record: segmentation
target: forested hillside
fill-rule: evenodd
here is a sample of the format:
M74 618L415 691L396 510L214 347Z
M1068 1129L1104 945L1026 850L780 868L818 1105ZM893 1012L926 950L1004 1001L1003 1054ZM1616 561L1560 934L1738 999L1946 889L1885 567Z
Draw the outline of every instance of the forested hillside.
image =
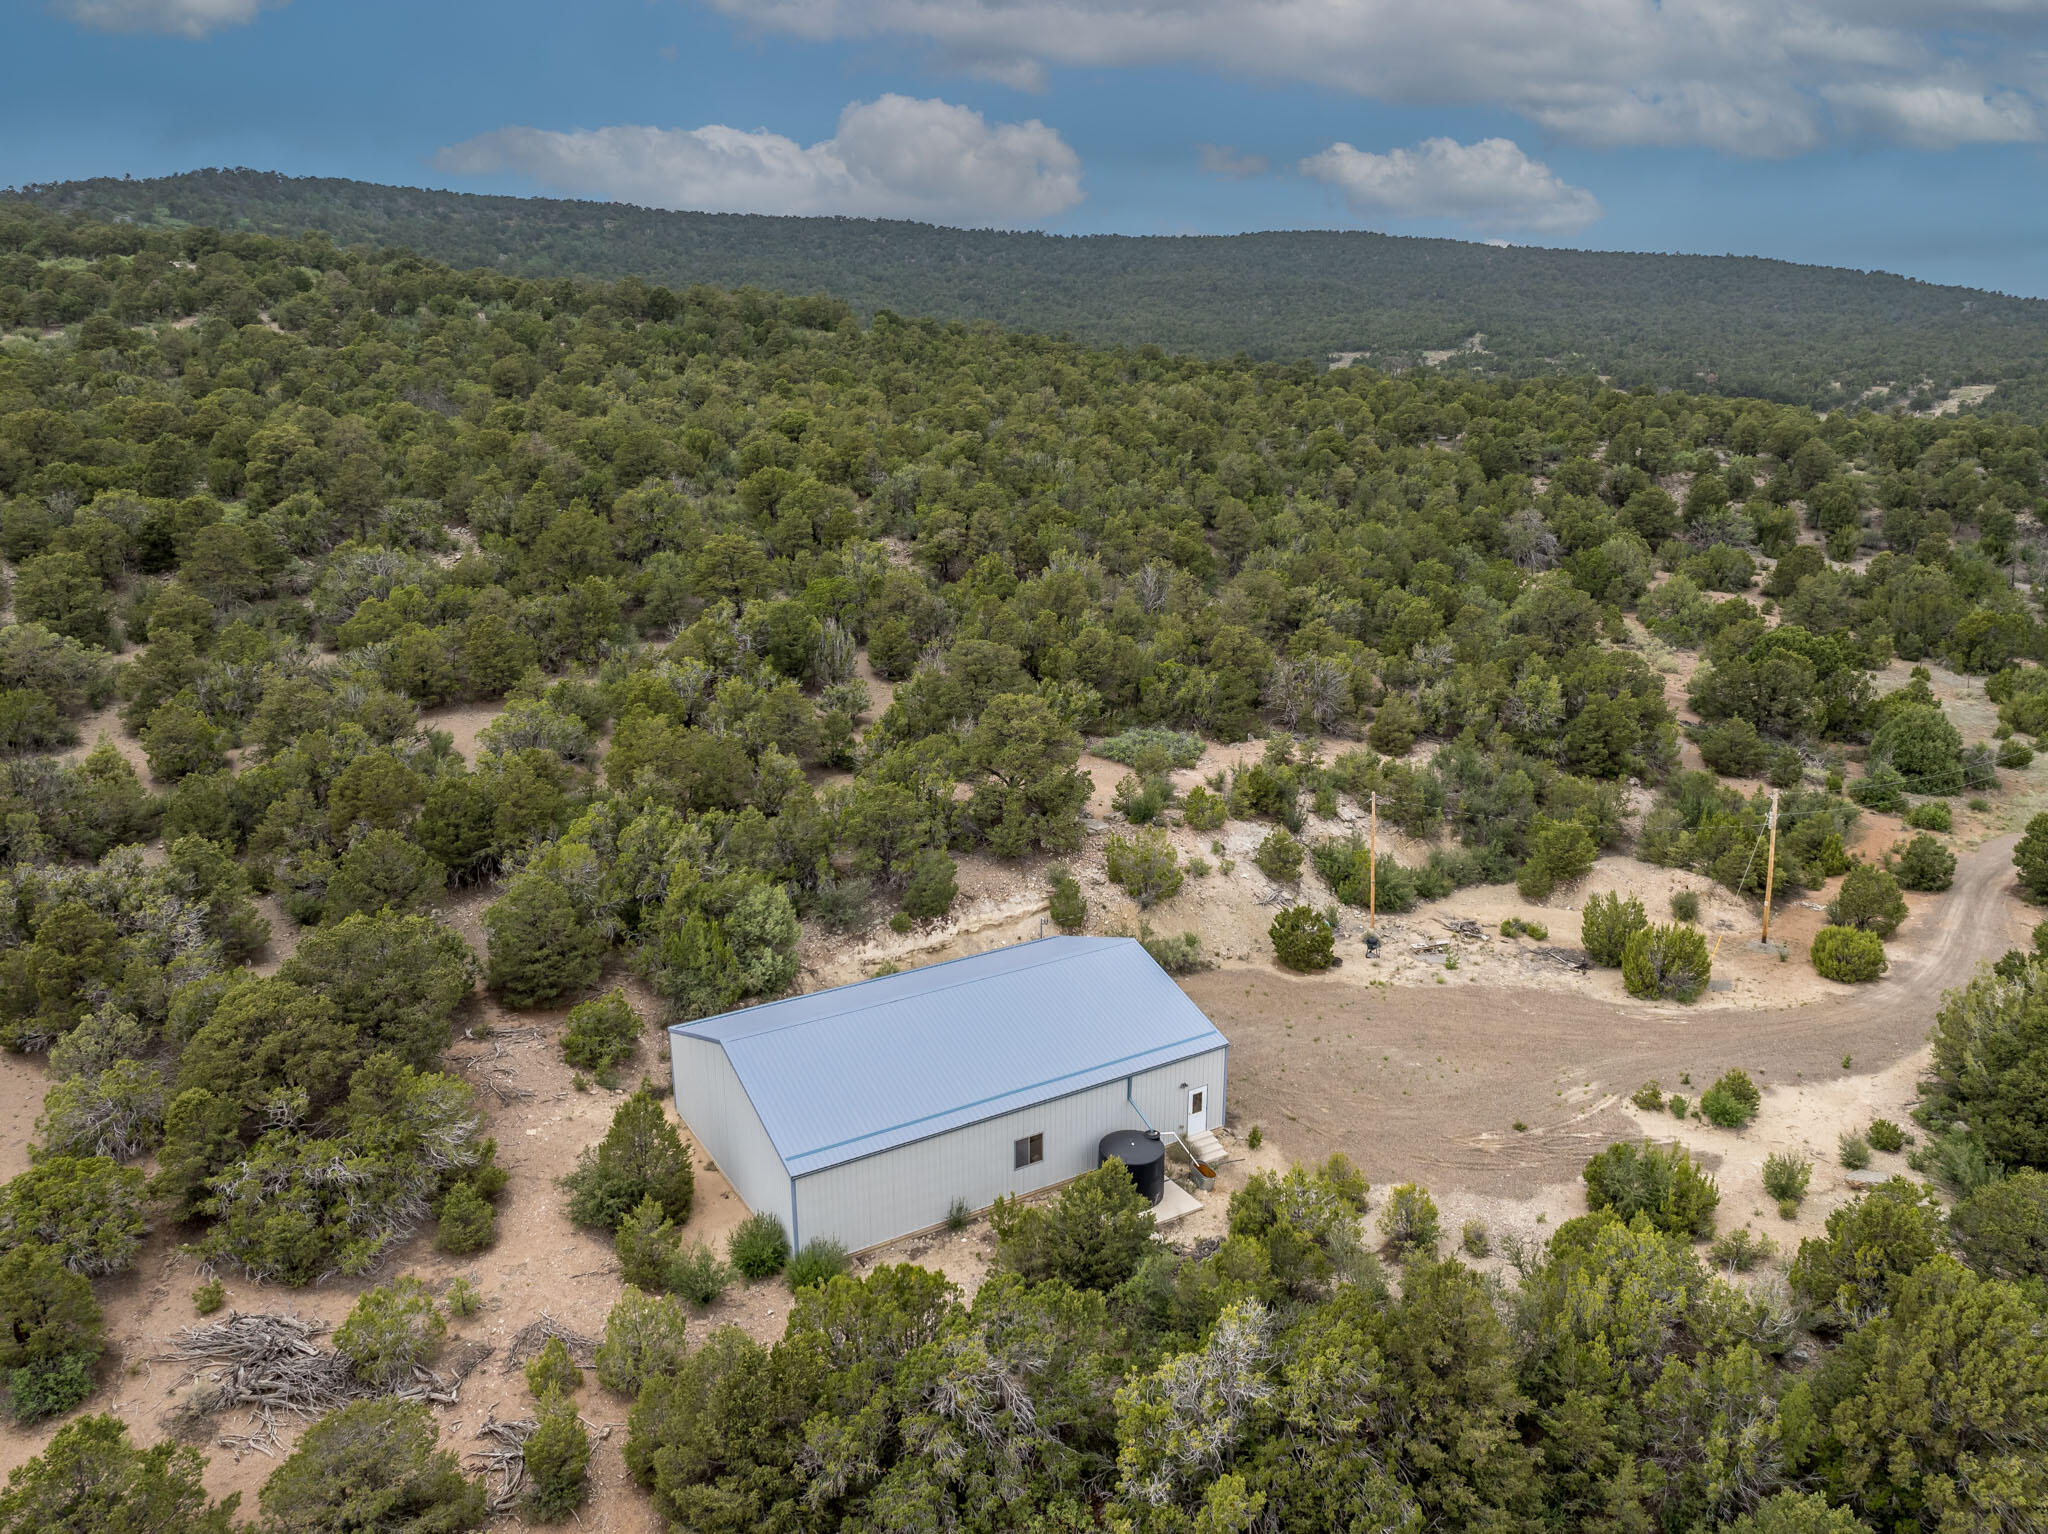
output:
M241 1285L356 1280L424 1249L487 1253L508 1188L484 1099L444 1054L481 984L509 1008L572 1008L558 1047L606 1088L653 1064L624 976L682 1020L787 990L806 926L850 933L942 917L969 857L1034 871L1084 844L1083 741L1137 728L1112 875L1163 906L1194 879L1158 826L1262 822L1282 853L1305 811L1366 795L1433 852L1422 867L1376 864L1382 903L1510 877L1547 892L1614 847L1755 893L1764 772L1785 792L1777 890L1841 876L1858 809L1905 804L1946 829L1950 796L1990 791L2048 724L2034 586L2048 478L2042 431L2003 420L1839 415L1715 395L1219 362L880 316L829 299L526 278L298 239L82 222L0 209L0 310L20 331L0 342L0 752L0 1043L48 1062L32 1167L0 1190L0 1385L23 1424L114 1397L102 1312L154 1228ZM614 1236L625 1287L595 1364L632 1473L661 1516L689 1529L1646 1530L1824 1534L2037 1528L2048 1506L2047 1159L2038 1106L2048 959L2016 953L1943 1008L1926 1131L1965 1193L1952 1218L1903 1179L1844 1204L1775 1289L1741 1287L1702 1260L1723 1195L1683 1152L1619 1147L1588 1168L1590 1207L1495 1286L1453 1256L1420 1189L1380 1191L1342 1161L1249 1180L1212 1250L1167 1247L1117 1167L994 1219L993 1271L969 1305L937 1274L805 1248L783 1338L684 1327L732 1278L723 1258L686 1240L694 1173L655 1099L631 1093L560 1192L561 1218ZM323 1408L262 1493L266 1529L483 1524L485 1500L406 1389L477 1295L401 1279L368 1290L335 1337ZM65 1527L82 1485L142 1526L224 1527L189 1446L138 1453L110 1415L75 1422L0 1497L0 1531ZM562 1517L583 1494L582 1374L559 1345L533 1359L532 1511ZM1990 677L2003 744L1965 742L1924 685L1875 696L1870 672L1899 655ZM1269 745L1230 776L1177 796L1167 731ZM1686 771L1656 655L1695 650L1703 771ZM1626 968L1699 938L1611 902ZM1895 927L1889 872L1838 914L1846 951ZM1300 847L1341 900L1364 900L1358 837ZM503 706L466 760L433 712L458 699ZM751 1275L791 1258L765 1211L727 1251ZM442 917L452 889L489 891L480 954ZM254 968L285 923L299 940L281 966Z
M1291 232L1222 237L1056 237L860 219L786 218L656 211L615 204L468 195L235 170L139 181L105 179L27 188L37 206L160 225L199 224L291 237L318 229L344 245L405 246L437 260L524 277L634 278L675 287L697 283L836 295L865 317L885 309L1175 352L1288 360L1362 351L1381 369L1413 365L1430 352L1455 351L1441 366L1466 373L1608 375L1625 387L1646 383L1834 407L1867 400L1878 408L1931 405L1958 385L2001 384L1989 408L2047 413L2048 304L1881 275L1763 260L1523 249L1355 232ZM1478 334L1484 351L1457 351Z

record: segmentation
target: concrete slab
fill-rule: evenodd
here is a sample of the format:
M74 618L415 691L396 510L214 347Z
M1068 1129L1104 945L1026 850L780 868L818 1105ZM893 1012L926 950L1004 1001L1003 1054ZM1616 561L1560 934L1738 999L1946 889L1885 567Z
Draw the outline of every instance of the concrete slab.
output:
M1202 1202L1175 1182L1167 1181L1163 1196L1153 1210L1156 1227L1164 1227L1200 1210L1204 1207Z

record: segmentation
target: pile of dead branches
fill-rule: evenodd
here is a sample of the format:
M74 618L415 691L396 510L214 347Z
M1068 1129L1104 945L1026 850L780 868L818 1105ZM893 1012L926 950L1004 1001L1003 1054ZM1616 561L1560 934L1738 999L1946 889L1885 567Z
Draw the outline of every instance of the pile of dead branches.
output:
M200 1387L179 1407L179 1416L189 1421L247 1408L259 1430L245 1435L221 1435L219 1443L238 1452L251 1449L268 1454L277 1446L276 1413L316 1416L356 1400L383 1395L421 1403L456 1404L461 1383L492 1351L476 1343L463 1346L445 1374L414 1366L412 1379L388 1390L358 1378L345 1358L317 1342L329 1330L323 1322L287 1314L232 1312L223 1320L184 1329L175 1340L172 1351L156 1360L180 1364L187 1370L178 1385L196 1381Z
M573 1361L584 1367L592 1366L599 1339L576 1332L560 1324L547 1311L519 1330L508 1345L501 1372L510 1373L538 1354L552 1338L561 1340Z
M475 1436L487 1441L487 1447L472 1451L467 1457L468 1467L480 1475L487 1492L487 1511L493 1516L511 1510L523 1499L526 1486L525 1442L537 1431L538 1421L531 1418L502 1421L490 1414L478 1429Z

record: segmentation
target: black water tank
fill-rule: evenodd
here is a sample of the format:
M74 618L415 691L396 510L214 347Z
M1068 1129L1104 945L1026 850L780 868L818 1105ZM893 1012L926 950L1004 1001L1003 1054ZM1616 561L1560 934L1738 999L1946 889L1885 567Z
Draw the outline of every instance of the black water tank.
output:
M1099 1144L1098 1167L1113 1157L1121 1160L1130 1173L1139 1192L1154 1206L1163 1198L1165 1180L1165 1147L1158 1132L1118 1131L1103 1137Z

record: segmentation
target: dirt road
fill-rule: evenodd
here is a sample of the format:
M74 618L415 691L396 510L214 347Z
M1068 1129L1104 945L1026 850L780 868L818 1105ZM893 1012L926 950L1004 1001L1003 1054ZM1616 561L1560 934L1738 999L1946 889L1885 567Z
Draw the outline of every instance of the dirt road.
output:
M1966 981L1979 963L2023 943L2036 915L2015 899L2011 835L1985 843L1961 860L1953 888L1887 945L1892 971L1877 985L1840 988L1840 996L1776 1010L1619 1006L1555 991L1515 991L1461 984L1386 986L1372 982L1372 965L1354 957L1340 977L1302 979L1266 966L1231 966L1191 977L1184 986L1231 1040L1229 1110L1234 1127L1264 1124L1299 1158L1345 1152L1378 1184L1405 1181L1513 1198L1575 1177L1590 1151L1635 1131L1616 1103L1647 1079L1692 1096L1729 1067L1743 1067L1765 1088L1839 1077L1881 1070L1921 1047L1943 992Z

